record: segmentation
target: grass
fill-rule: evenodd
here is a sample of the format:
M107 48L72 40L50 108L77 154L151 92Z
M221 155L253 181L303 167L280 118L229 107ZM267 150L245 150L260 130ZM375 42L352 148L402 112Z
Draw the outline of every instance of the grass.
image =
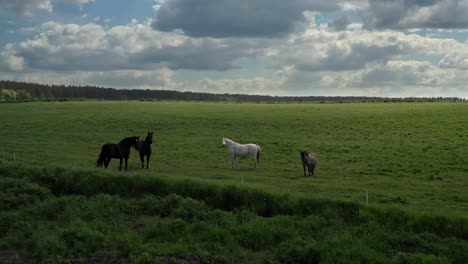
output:
M160 262L279 263L463 263L468 257L468 154L468 103L256 104L164 102L84 102L47 102L0 104L0 259L11 259L18 254L28 260L59 263L68 262L117 262L156 263ZM145 136L147 130L155 131L152 170L140 169L136 152L131 153L129 172L117 172L118 162L113 160L108 170L96 169L95 164L101 145L134 135ZM243 143L258 143L263 149L259 169L254 172L252 158L239 159L239 170L231 170L229 153L221 145L222 135ZM319 159L315 177L303 177L299 156L300 148L316 152ZM365 205L365 189L369 192L369 206Z
M85 101L12 104L0 104L0 121L2 125L0 132L0 157L11 160L14 152L17 160L28 164L62 166L68 168L93 168L102 144L109 142L116 142L125 137L133 135L144 137L148 130L154 130L154 156L152 160L153 170L140 170L137 156L134 151L129 162L132 173L179 179L195 179L199 181L218 184L241 185L242 177L246 185L273 193L361 202L365 202L365 190L369 191L369 202L373 204L400 204L405 207L445 214L466 214L468 176L468 103L388 103L310 104L234 104L171 102L107 102ZM219 146L223 135L239 142L253 142L259 144L263 151L258 171L252 171L253 160L247 158L239 160L239 170L230 170L230 157L227 151ZM317 153L319 159L315 178L303 177L298 150L305 148ZM117 170L118 163L115 159L111 164L111 171Z
M119 261L141 263L171 262L176 263L198 262L235 263L436 263L462 263L468 256L468 220L463 218L452 218L410 213L397 208L369 207L347 202L298 198L291 196L280 196L246 187L225 186L162 178L109 173L93 170L31 167L8 162L0 162L0 255L5 250L15 250L28 253L23 258L46 262L112 262Z
M468 253L468 177L468 103L257 104L164 102L106 102L84 101L0 104L0 258L8 261L16 256L43 262L121 262L152 263L157 262L280 263L463 263ZM136 152L131 153L129 172L118 172L115 159L107 171L94 168L102 144L134 135L145 136L147 130L155 131L152 170L140 169ZM263 149L259 170L252 171L253 161L248 158L239 160L239 170L231 170L229 154L221 146L222 135L240 142L255 142ZM303 177L298 151L304 148L317 153L319 159L315 177ZM365 205L365 189L369 192L369 206Z

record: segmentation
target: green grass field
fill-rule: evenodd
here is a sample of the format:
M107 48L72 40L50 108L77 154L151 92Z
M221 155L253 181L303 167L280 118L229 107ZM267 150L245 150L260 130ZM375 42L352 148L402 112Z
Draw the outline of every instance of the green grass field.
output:
M139 263L461 263L468 257L468 186L468 103L257 104L164 102L85 102L64 102L0 104L0 259L12 262L16 261L125 263L129 261ZM154 131L152 169L141 169L135 150L131 154L129 172L117 172L118 160L113 160L107 172L94 167L101 145L134 135L144 136L148 130ZM252 158L240 159L238 170L231 170L229 152L220 145L222 135L242 143L258 143L263 149L259 168L254 172ZM317 153L319 160L314 177L303 177L299 151L304 148ZM369 206L365 206L365 189L369 192Z
M145 136L148 129L155 132L153 148L152 170L140 170L136 151L132 151L129 168L132 173L151 174L157 177L187 178L224 184L240 184L243 176L245 185L273 192L307 196L316 196L365 202L365 189L369 194L369 203L398 203L424 210L467 212L462 207L468 207L468 103L406 103L286 104L237 104L162 102L86 102L25 103L21 104L0 104L0 121L2 125L0 132L0 157L11 160L15 154L17 161L39 165L54 165L66 167L93 168L102 144L109 142L116 143L126 136L136 135ZM260 145L263 151L259 169L254 172L252 158L239 159L238 170L231 170L229 152L221 147L222 135L242 143L252 142ZM317 153L319 160L314 178L303 177L299 151L304 148ZM112 160L110 171L118 168L118 160Z

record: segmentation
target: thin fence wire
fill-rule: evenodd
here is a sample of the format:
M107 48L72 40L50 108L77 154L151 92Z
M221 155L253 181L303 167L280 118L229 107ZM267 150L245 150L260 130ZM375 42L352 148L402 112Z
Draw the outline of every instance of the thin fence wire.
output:
M371 204L382 204L375 201L386 201L398 205L403 206L408 205L426 207L459 209L464 210L468 210L468 206L454 205L441 204L437 204L418 202L409 201L403 198L392 198L386 197L379 195L371 195L369 194L371 190L365 189L361 192L337 191L333 191L313 190L314 194L318 194L332 198L340 198L344 200L362 203ZM14 151L11 157L0 154L0 160L11 161L18 163L23 163L28 165L32 165L45 166L49 164L43 160L29 159L23 159L17 155ZM74 164L73 168L76 168L76 164ZM242 180L241 184L244 184L243 179ZM354 200L349 200L350 198L354 198ZM152 167L152 172L154 171Z

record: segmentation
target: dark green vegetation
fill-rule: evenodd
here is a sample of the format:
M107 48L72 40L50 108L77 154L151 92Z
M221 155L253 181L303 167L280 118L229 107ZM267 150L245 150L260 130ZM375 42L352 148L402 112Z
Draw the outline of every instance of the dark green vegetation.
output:
M194 92L184 92L165 90L154 90L122 89L104 88L93 86L80 86L48 85L0 80L0 101L56 100L81 99L127 100L177 100L200 101L207 101L256 102L306 102L310 101L321 102L327 101L342 102L363 102L374 101L397 102L406 101L410 102L419 101L444 101L448 102L465 101L465 98L449 97L413 98L392 98L370 97L356 96L352 97L332 96L277 96L257 95L235 94L217 94Z
M363 207L353 203L321 200L301 199L288 196L278 196L255 190L230 186L221 187L208 184L123 174L117 175L97 171L31 168L0 162L0 250L15 250L29 253L22 255L23 260L29 258L48 262L117 260L144 263L160 262L269 263L461 263L468 258L468 220L432 216L425 214L411 214L396 208Z
M47 261L88 260L92 258L144 261L242 262L347 263L353 262L382 263L461 263L468 258L468 209L468 103L266 104L233 104L154 102L53 102L42 103L0 104L0 234L0 252L31 252L25 256ZM140 170L136 152L132 153L129 164L130 173L117 172L118 161L113 160L107 172L93 168L102 144L134 135L145 136L147 130L154 130L153 170ZM244 143L251 142L259 144L263 150L258 171L251 170L253 159L239 159L239 170L231 171L229 153L220 146L222 135ZM303 177L299 152L303 148L316 152L319 160L314 178ZM366 188L369 192L369 206L364 205Z

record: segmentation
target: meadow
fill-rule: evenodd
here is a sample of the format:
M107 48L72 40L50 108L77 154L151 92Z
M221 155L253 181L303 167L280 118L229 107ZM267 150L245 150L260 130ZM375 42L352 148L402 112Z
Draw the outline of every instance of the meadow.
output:
M94 168L102 144L110 142L116 143L127 136L138 135L143 138L149 130L154 131L152 170L141 170L137 153L132 151L129 164L129 173L149 174L159 177L199 180L220 184L241 184L243 178L245 185L273 192L307 196L316 196L365 202L365 190L369 190L369 203L398 203L421 209L439 211L450 206L448 211L460 211L458 207L468 207L467 187L468 183L468 103L403 103L289 104L237 104L169 102L98 102L86 101L13 104L1 104L0 157L11 160L15 156L16 160L35 165L51 165L69 168ZM252 158L239 159L238 170L231 170L229 152L220 145L222 135L244 144L250 142L260 144L262 151L259 170L254 171ZM302 148L317 153L319 160L314 177L303 177L299 152ZM114 171L118 168L118 160L112 160L109 170Z
M394 103L274 104L84 101L0 104L0 169L1 181L0 250L26 250L40 260L61 262L94 256L116 257L144 263L153 261L236 262L347 263L351 262L390 263L460 263L467 257L468 165L468 103ZM144 137L149 130L154 132L152 169L141 169L136 152L132 150L128 172L117 172L118 160L113 160L108 171L94 167L101 145L134 135ZM262 147L259 169L253 170L253 158L238 159L238 170L232 170L228 151L221 146L222 135L244 144L252 141ZM299 153L302 148L317 153L316 176L304 178ZM366 204L365 190L369 192L369 205Z

